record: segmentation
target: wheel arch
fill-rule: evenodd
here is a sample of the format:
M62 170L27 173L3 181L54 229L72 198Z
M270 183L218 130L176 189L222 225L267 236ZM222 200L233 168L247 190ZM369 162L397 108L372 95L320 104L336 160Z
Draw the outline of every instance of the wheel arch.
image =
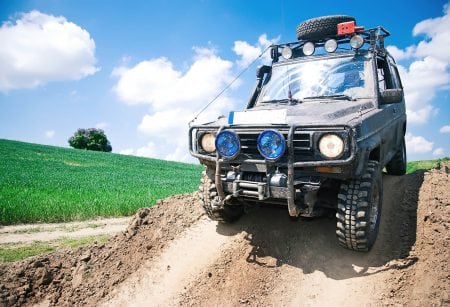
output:
M363 175L367 169L368 163L371 160L381 163L381 154L382 144L381 140L379 136L374 136L364 140L357 144L360 149L360 153L361 151L359 162L355 174L358 177Z

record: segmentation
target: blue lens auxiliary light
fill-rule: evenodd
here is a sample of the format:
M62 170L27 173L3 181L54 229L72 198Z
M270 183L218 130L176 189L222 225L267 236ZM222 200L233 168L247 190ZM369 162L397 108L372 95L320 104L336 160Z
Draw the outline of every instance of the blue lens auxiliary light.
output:
M232 131L225 130L222 131L216 136L215 145L220 157L231 159L235 157L239 154L241 146L239 138L237 134Z
M258 137L257 142L257 146L259 151L264 158L271 161L274 161L280 158L284 154L286 147L286 143L285 139L281 133L277 131L273 130L264 130Z

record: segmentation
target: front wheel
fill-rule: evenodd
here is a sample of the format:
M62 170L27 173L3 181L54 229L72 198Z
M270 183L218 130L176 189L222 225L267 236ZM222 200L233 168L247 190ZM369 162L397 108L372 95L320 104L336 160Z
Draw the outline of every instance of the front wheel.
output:
M341 184L340 191L338 195L337 226L336 232L340 245L351 250L358 251L369 251L375 242L378 232L381 213L382 201L382 182L381 167L377 161L369 161L366 172L361 179L355 179Z
M239 219L244 213L244 209L243 205L239 204L232 204L227 201L223 204L221 204L218 196L216 187L214 181L214 171L208 168L202 173L201 183L199 187L199 191L200 201L205 211L209 218L213 220L218 221L225 223L231 223Z

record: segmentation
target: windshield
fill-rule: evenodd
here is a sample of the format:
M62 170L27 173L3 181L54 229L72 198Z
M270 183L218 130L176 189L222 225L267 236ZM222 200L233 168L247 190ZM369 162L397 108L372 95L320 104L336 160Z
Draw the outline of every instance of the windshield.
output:
M355 56L332 58L323 58L311 61L288 63L273 66L271 76L268 82L263 88L261 94L258 99L258 103L274 102L285 101L289 99L302 100L310 98L339 97L345 97L352 99L371 97L373 94L373 82L370 82L372 66L371 65L370 56L357 55Z

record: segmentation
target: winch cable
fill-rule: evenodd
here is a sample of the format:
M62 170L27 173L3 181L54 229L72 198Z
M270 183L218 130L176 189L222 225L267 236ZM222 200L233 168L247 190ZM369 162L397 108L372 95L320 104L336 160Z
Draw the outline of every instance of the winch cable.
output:
M189 123L189 127L191 127L191 124L196 120L197 120L200 115L214 102L227 90L233 85L235 81L236 81L256 62L266 53L268 49L269 49L274 45L270 45L264 49L257 58L256 58L249 64L221 91L206 105L202 108L199 112Z

